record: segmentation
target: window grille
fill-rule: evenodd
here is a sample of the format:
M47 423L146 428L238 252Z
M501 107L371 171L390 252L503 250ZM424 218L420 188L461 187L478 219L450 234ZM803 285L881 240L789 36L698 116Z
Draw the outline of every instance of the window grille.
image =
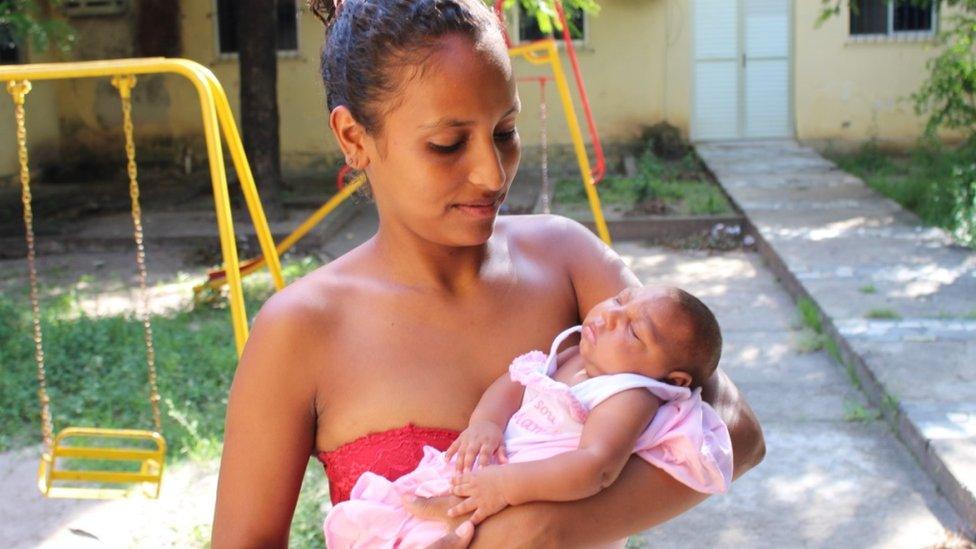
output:
M70 17L76 17L99 16L124 14L127 11L129 2L126 0L66 0L63 4L64 14Z
M906 0L851 0L850 11L850 35L855 36L873 35L880 36L910 34L930 35L934 32L938 0L933 0L931 6L923 7Z
M236 0L217 0L217 22L218 50L221 55L234 54L238 53L237 21L236 10L233 9L233 5ZM277 0L277 51L294 52L298 50L298 40L296 0Z

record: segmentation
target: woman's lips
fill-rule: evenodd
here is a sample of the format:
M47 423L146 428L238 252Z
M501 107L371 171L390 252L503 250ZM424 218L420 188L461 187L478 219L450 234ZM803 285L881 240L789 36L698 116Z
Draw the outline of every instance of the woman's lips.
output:
M463 213L476 218L489 218L496 215L502 200L502 198L491 201L480 201L456 204L454 207Z

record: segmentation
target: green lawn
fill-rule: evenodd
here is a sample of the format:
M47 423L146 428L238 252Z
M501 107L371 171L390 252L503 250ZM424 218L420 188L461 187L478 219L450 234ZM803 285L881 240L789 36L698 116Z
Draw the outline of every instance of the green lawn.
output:
M900 203L903 207L917 214L926 224L946 229L960 242L971 247L976 247L976 145L965 146L955 149L934 145L923 145L907 153L891 153L880 150L875 143L868 143L857 152L848 154L828 153L829 157L843 169L862 178L869 186Z
M140 322L128 316L89 316L81 312L74 284L58 289L44 288L58 297L44 298L41 309L48 385L55 430L71 425L149 429L152 425L142 328ZM167 441L169 461L217 459L220 454L228 392L237 361L229 315L224 301L220 299L185 310L152 317L159 387L162 397L163 433ZM15 288L0 295L0 415L0 451L41 443L39 409L30 315L26 288ZM321 504L328 499L322 467L315 463L309 467L292 530L294 547L323 546L321 527ZM268 276L253 276L245 279L246 307L252 317L273 290ZM309 258L285 262L284 273L290 281L316 268L319 262Z

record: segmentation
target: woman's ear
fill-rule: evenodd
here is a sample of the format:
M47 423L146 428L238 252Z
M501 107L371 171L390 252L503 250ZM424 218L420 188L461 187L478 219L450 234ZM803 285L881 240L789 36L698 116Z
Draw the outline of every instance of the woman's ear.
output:
M345 157L345 163L354 169L361 170L366 168L369 163L369 159L365 147L365 140L367 136L365 129L353 116L348 107L341 105L333 109L330 115L330 126Z
M676 370L666 375L666 381L670 384L682 387L690 387L692 383L692 379L691 375L684 371Z

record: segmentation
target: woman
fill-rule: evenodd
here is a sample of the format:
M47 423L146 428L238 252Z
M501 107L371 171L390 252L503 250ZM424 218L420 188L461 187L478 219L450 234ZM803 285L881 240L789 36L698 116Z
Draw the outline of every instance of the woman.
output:
M334 501L341 499L360 473L368 469L394 478L416 466L424 443L444 450L467 422L483 391L501 374L515 355L544 347L564 328L578 323L595 304L639 282L618 256L578 224L553 216L496 217L518 167L521 146L515 124L520 105L505 45L494 17L478 0L347 0L332 20L322 62L332 129L349 165L367 173L381 222L377 233L369 241L276 294L259 312L231 389L213 533L213 547L284 546L306 463L316 453L326 462ZM474 546L587 546L612 541L670 519L705 498L640 460L632 458L615 484L582 502L528 504L510 508L478 526ZM736 476L757 464L764 452L761 432L752 411L720 370L705 385L704 396L728 423L733 441ZM417 503L417 514L445 520L450 497ZM442 544L463 546L468 540L450 536Z

